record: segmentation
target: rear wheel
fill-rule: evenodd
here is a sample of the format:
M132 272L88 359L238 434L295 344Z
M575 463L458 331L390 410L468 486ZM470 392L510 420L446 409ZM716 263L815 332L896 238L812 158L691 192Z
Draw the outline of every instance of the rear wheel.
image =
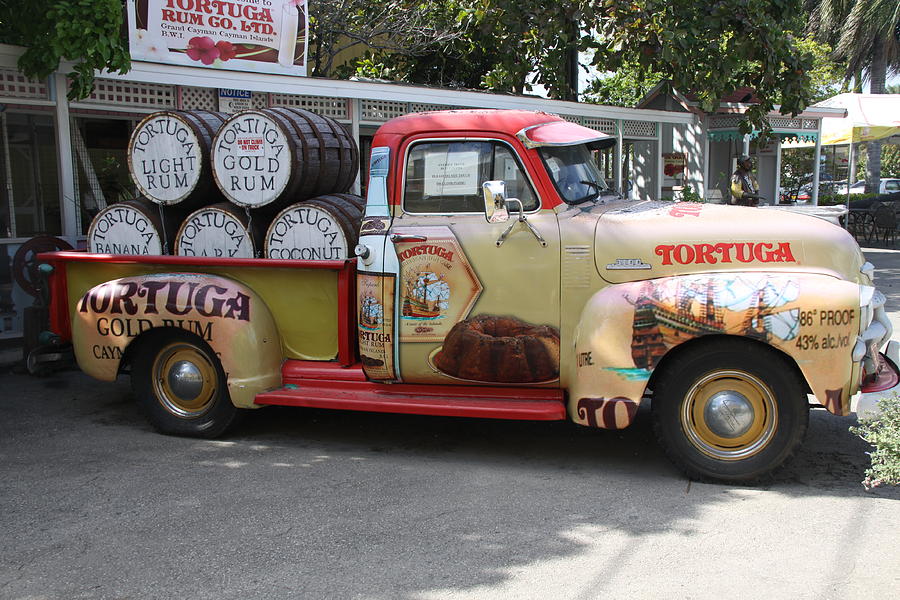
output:
M652 413L657 438L671 460L691 478L739 482L750 482L768 474L786 461L802 442L808 423L808 406L801 380L791 364L773 350L740 340L715 340L690 348L665 365L655 385Z
M235 424L240 411L231 403L224 372L218 359L208 345L195 335L178 331L157 334L143 342L136 352L132 373L132 389L139 404L155 428L166 434L211 438L219 436Z

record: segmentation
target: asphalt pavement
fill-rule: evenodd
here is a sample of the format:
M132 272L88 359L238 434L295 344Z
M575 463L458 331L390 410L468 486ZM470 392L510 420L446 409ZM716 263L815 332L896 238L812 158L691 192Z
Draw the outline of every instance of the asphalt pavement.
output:
M812 410L807 440L796 458L765 485L754 487L690 483L668 463L654 441L646 408L631 428L621 431L592 430L565 423L529 423L273 408L255 411L231 437L210 441L161 436L148 426L132 401L127 378L114 383L97 382L76 371L35 378L6 371L0 384L0 600L324 598L401 599L777 598L804 599L888 598L900 595L900 488L880 488L867 493L861 485L868 446L847 430L856 420ZM900 333L900 251L867 248L896 328Z

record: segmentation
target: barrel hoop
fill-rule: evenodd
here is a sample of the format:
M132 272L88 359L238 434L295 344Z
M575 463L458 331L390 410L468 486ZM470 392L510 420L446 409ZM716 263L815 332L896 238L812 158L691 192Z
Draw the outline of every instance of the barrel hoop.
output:
M315 194L320 193L320 183L324 168L328 164L326 142L322 135L321 124L327 122L324 118L309 111L304 110L291 107L285 107L285 111L305 121L309 126L318 143L318 167L315 171L315 177L311 178L310 193Z
M346 131L342 126L332 119L325 119L325 121L337 141L338 161L339 169L337 179L337 185L339 189L346 189L350 173L349 168L352 168L352 153L351 151L350 161L346 160L346 154L347 146L346 141L347 135Z
M296 119L292 118L291 112L285 107L275 107L262 110L277 119L288 138L293 131L293 137L297 140L298 144L289 144L289 148L299 147L302 159L299 163L292 154L290 188L294 195L306 197L314 194L314 188L310 182L317 182L321 168L321 154L319 164L311 165L311 151L309 141ZM315 180L312 179L314 173Z

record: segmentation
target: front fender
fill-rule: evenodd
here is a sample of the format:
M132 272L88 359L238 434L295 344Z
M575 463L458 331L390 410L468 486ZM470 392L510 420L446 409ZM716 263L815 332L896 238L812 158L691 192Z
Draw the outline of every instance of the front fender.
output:
M72 320L72 338L77 363L86 373L101 380L115 380L126 349L145 333L162 328L182 329L194 334L207 342L219 358L226 375L232 402L238 407L252 407L254 397L261 391L280 385L282 356L278 331L269 309L259 296L246 286L227 278L201 274L165 273L121 278L103 283L88 290L77 304Z
M575 333L576 360L571 362L568 416L579 424L618 429L631 424L653 371L674 347L706 335L729 335L745 337L778 349L795 361L816 399L834 414L848 415L852 379L859 376L851 355L859 331L860 305L859 287L855 283L814 274L716 273L673 277L612 285L593 295L585 306Z

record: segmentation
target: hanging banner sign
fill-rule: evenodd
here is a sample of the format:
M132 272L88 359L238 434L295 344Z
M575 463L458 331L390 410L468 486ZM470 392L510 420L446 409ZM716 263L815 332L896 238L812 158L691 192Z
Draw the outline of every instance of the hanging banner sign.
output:
M679 178L684 176L686 161L686 157L684 153L676 152L671 153L663 153L664 166L664 175L668 177Z
M306 0L236 0L220 1L198 0L128 0L129 44L132 59L181 65L278 74L306 75L306 56L308 21Z

